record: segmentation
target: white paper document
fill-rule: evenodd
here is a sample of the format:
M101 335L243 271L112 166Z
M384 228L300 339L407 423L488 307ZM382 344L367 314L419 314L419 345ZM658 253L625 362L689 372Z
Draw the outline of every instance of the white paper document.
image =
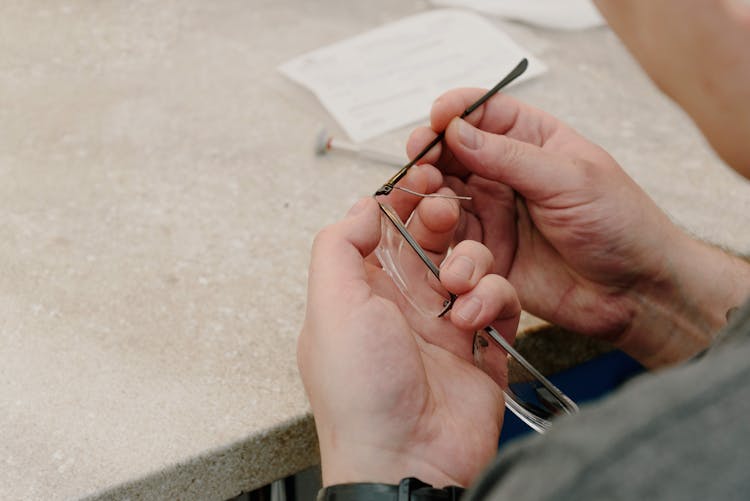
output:
M457 87L491 88L524 57L529 59L529 68L519 81L541 74L547 68L489 21L474 13L462 10L440 9L405 18L341 42L307 53L284 64L279 69L283 74L312 91L354 141L363 141L388 131L427 118L433 100L449 89Z
M469 8L477 11L547 28L566 30L581 30L604 25L605 21L593 4L591 0L431 0L435 6Z

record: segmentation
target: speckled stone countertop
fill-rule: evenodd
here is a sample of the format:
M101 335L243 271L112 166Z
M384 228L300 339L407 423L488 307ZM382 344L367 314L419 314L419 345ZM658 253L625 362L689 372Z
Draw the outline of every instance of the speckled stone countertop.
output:
M298 54L430 7L425 1L168 1L32 3L8 0L0 6L0 426L0 499L225 499L307 467L318 460L314 429L295 363L295 343L303 315L309 246L317 229L343 215L348 207L391 174L390 168L343 155L313 156L313 139L320 126L341 132L311 94L283 78L274 68ZM609 150L676 220L698 236L742 252L750 252L750 186L721 166L684 115L656 92L608 29L562 34L518 25L503 25L510 34L548 64L550 73L511 92L554 113ZM379 137L371 144L401 153L408 128Z

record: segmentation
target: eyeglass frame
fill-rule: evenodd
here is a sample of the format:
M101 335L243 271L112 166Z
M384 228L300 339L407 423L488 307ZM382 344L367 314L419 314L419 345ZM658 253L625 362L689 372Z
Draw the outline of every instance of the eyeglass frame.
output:
M517 351L513 347L493 326L489 325L482 329L509 355L515 359L534 379L554 397L557 402L553 405L568 414L575 414L579 409L575 402L566 395L552 383ZM386 205L378 201L381 212L391 222L433 275L439 280L440 276L439 270L409 231L395 212ZM506 397L505 404L513 413L537 432L544 433L549 427L549 421L527 409L522 400L509 388L503 390ZM444 138L444 132L441 132L413 158L376 191L373 196L388 195L413 166ZM525 58L496 85L466 109L459 117L463 119L482 105L500 90L524 73L528 66L528 62ZM438 317L443 317L452 307L458 296L450 292Z

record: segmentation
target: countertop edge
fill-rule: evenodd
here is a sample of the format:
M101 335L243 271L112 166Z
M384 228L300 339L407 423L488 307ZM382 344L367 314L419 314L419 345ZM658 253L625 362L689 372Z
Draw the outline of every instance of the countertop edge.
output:
M313 416L308 413L285 421L268 430L221 448L212 450L188 460L170 465L136 480L120 484L108 489L88 495L83 498L90 501L115 500L135 500L178 499L182 501L195 500L212 500L223 501L268 484L276 480L303 470L319 463L319 451Z

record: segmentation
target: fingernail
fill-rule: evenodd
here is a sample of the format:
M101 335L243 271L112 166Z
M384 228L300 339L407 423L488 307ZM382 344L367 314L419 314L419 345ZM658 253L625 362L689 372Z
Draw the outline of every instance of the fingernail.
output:
M460 142L469 149L476 149L480 148L483 142L483 136L477 132L474 128L462 120L458 120L458 133Z
M452 314L456 315L466 323L472 323L481 311L482 307L482 301L475 297L471 297L468 301L460 302L453 307Z
M354 216L361 212L365 207L367 203L368 199L369 198L362 198L354 205L350 208L346 215L348 217Z
M458 256L449 263L447 271L451 273L458 278L465 280L469 280L474 272L475 266L473 260L466 256Z

